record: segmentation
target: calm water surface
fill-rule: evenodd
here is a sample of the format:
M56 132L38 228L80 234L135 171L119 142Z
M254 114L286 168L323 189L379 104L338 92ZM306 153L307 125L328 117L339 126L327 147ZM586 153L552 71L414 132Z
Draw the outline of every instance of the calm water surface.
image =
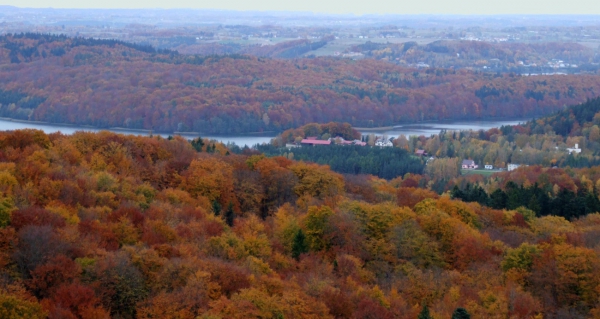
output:
M429 136L433 134L438 134L442 129L449 130L477 130L482 129L486 130L495 127L499 127L503 125L514 125L526 122L527 118L521 120L487 121L442 122L436 123L414 124L409 124L399 125L390 130L362 132L364 136L373 133L379 135L386 135L389 137L397 137L402 134L406 136L414 135L421 136L419 135ZM47 133L60 132L64 134L72 134L78 131L98 132L103 130L89 127L44 124L25 122L16 122L0 119L0 130L8 130L25 129L29 128L42 130ZM251 135L233 136L211 135L202 135L202 137L217 140L224 143L234 143L240 146L252 146L256 144L268 143L275 135ZM108 131L111 131L124 134L137 135L149 135L149 133L138 131L131 131L112 129ZM199 137L194 135L181 135L189 139ZM169 134L153 134L167 137Z
M423 123L415 124L407 124L395 126L393 129L387 130L363 132L363 135L368 135L372 133L379 135L386 135L389 137L397 137L401 135L409 136L414 135L418 136L423 135L427 137L434 134L438 134L442 130L452 131L467 130L474 130L476 131L481 129L486 130L496 127L500 127L504 125L515 125L526 122L531 119L522 119L518 120L488 121L468 121Z
M46 133L51 133L60 132L64 134L72 134L78 131L97 132L105 130L123 134L148 136L149 132L112 129L99 129L88 127L70 126L57 124L57 125L33 123L27 122L16 122L0 119L0 131L5 130L30 129L37 129L42 130ZM256 144L269 143L274 136L275 135L255 135L233 136L207 135L202 135L202 137L216 140L225 143L234 143L240 146L249 145L247 146L252 146ZM182 134L183 137L190 139L198 137L197 135L190 135ZM170 134L159 134L155 133L152 135L160 135L166 138Z

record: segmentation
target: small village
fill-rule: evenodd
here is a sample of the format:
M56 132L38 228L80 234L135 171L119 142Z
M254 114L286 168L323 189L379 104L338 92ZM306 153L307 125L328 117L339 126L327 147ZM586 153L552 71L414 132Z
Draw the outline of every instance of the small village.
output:
M339 136L332 138L320 139L316 136L312 136L304 138L295 143L287 143L285 147L289 149L304 146L333 145L338 145L345 146L349 145L383 147L394 147L393 138L389 138L386 136L381 136L373 135L365 136L363 135L361 140L357 139L353 140L347 140ZM529 166L516 163L508 163L506 167L495 167L491 164L484 164L482 168L474 161L470 159L463 159L461 165L462 173L478 173L491 174L495 172L509 171L513 171L522 166ZM429 156L425 150L421 149L416 149L414 153L415 156L427 158L424 165L427 165L436 159L434 156ZM575 144L573 148L566 148L566 152L569 154L580 154L582 150L579 148L579 144ZM554 148L558 151L558 147Z
M517 169L522 166L529 166L521 164L513 163L508 163L506 168L494 167L493 165L487 164L484 165L484 170L492 172L497 171L495 172L506 171L513 171ZM461 168L463 170L467 170L474 171L479 169L479 165L477 165L473 160L465 159L462 161ZM569 155L574 154L579 154L583 151L579 146L579 144L575 144L574 148L566 148L566 151ZM560 149L557 147L554 148L558 151ZM552 167L556 169L556 166Z
M287 148L291 148L303 146L328 145L348 145L367 146L370 144L365 141L356 139L354 140L346 140L342 137L337 137L320 140L315 136L307 137L303 139L296 143L287 143L286 146ZM372 146L383 147L393 147L394 145L392 141L382 136L376 136L373 140ZM364 135L362 139L365 139Z

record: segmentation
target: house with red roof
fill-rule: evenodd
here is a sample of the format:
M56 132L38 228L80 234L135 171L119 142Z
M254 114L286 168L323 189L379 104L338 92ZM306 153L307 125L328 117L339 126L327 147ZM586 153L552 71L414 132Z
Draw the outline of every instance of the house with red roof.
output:
M302 145L313 145L311 146L318 145L330 145L332 141L328 140L321 140L306 138L308 139L303 139L301 142Z
M463 160L462 163L462 168L465 169L477 169L478 167L473 160Z

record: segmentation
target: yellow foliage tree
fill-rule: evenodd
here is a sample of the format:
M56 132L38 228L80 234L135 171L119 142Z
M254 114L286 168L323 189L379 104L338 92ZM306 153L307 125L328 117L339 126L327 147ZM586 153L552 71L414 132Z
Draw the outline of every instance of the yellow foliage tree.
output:
M342 194L344 189L344 181L341 175L331 171L328 166L323 166L315 164L310 164L299 162L290 166L290 168L294 174L298 177L299 181L298 185L295 187L295 191L298 196L309 195L321 199Z
M218 201L223 205L227 205L229 201L233 199L233 171L231 166L215 157L204 157L192 161L184 177L181 187L195 197L202 196L206 197L210 202Z
M43 310L40 304L34 301L25 300L17 297L18 296L0 293L0 318L7 319L41 319L46 318L46 314Z
M327 232L329 228L329 218L334 214L330 207L326 206L318 207L314 206L309 207L308 212L304 219L304 224L306 231L306 236L310 248L315 251L325 250L329 248L330 244L327 237Z

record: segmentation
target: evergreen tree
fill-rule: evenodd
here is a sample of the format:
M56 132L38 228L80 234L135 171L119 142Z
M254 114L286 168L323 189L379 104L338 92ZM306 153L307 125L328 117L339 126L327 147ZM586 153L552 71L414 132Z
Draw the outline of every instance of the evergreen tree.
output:
M506 208L507 196L502 190L498 188L490 195L490 207L491 207L495 209L502 209Z
M466 309L459 307L453 313L451 319L469 319L471 318L469 313L466 310Z
M465 198L465 194L459 189L458 185L455 185L451 191L450 195L452 199L459 199L464 200Z
M233 227L235 216L235 214L233 210L233 205L230 201L227 209L225 213L225 220L228 226Z
M212 209L213 213L217 216L220 215L220 214L222 207L220 203L216 200L214 200L212 204Z
M454 157L455 153L455 151L453 143L448 143L447 154L448 157Z
M476 184L471 190L470 199L469 201L476 202L480 203L479 204L487 206L488 205L490 200L489 197L485 191L482 187Z
M305 235L301 229L296 233L294 237L292 249L292 257L298 260L299 256L304 253L308 253L308 242L307 244Z
M192 140L191 143L192 147L198 152L202 152L202 149L204 145L203 139L199 137L197 138Z
M464 194L463 195L462 199L465 201L470 202L471 200L472 192L471 188L471 184L469 183L467 183L463 191Z
M530 199L528 206L528 208L536 213L538 216L541 210L541 206L535 194Z
M425 305L424 305L422 310L419 314L417 318L420 319L432 319L432 318L429 312L429 308Z
M510 181L509 181L506 186L507 199L506 204L506 208L509 209L515 209L521 206L525 206L529 203L522 203L522 199L523 187L518 187L514 182Z
M589 193L589 191L586 195L586 205L588 208L592 213L596 212L600 212L600 201L598 197L598 193L596 187L594 186L593 192Z

